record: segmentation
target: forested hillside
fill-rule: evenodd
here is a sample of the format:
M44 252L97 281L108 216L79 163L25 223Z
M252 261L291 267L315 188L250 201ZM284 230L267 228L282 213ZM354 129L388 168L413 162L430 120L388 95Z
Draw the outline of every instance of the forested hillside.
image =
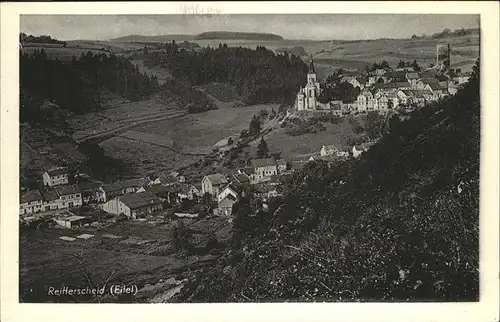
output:
M159 94L168 102L173 101L177 102L179 107L185 109L191 113L202 112L214 108L214 104L204 93L181 81L172 80L160 86L157 77L144 74L126 58L121 56L88 52L79 58L73 57L70 63L55 59L49 59L43 49L32 54L20 53L20 120L41 125L51 125L64 126L64 118L65 112L80 114L98 111L104 105L102 94L104 90L113 92L131 101L137 101L145 99L154 94Z
M210 47L197 51L180 50L175 42L165 44L165 52L155 52L148 55L153 64L166 68L170 71L175 78L183 79L193 85L199 85L214 82L225 82L234 86L246 104L271 103L293 103L296 94L300 86L306 82L307 66L301 59L294 55L277 55L272 51L260 46L255 49L229 47L224 44L215 49Z
M35 52L31 55L25 54L20 54L20 81L21 103L20 115L22 121L40 121L49 118L40 107L44 100L51 101L63 109L76 114L80 114L98 110L101 106L101 91L107 89L131 100L139 100L157 91L159 87L157 79L140 73L137 68L127 59L121 56L88 53L78 58L74 57L70 63L58 60L48 59L43 49Z
M476 64L473 76L469 83L453 97L414 112L409 119L401 121L396 117L391 119L382 140L359 158L330 167L323 162L314 162L288 179L283 188L286 197L270 202L269 211L255 212L257 201L244 199L234 206L234 234L230 250L219 261L218 265L197 276L193 276L177 300L194 302L219 301L225 302L276 301L291 300L304 301L470 301L479 299L479 225L479 157L480 133L479 68Z

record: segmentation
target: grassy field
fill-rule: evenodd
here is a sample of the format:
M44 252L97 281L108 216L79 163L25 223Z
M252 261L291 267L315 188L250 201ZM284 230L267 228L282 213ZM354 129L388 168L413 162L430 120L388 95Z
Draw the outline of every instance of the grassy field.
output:
M180 147L211 147L219 141L228 137L239 137L241 130L248 129L249 123L253 115L257 115L262 110L278 109L277 104L268 104L266 105L257 105L245 107L213 110L204 113L187 115L179 119L162 121L149 124L135 128L136 131L155 134L160 136L171 137Z
M176 275L182 271L195 270L203 265L209 264L215 257L209 254L203 254L181 258L175 256L170 244L170 232L173 226L177 224L177 219L163 224L156 224L145 222L125 222L116 224L97 230L91 229L73 230L58 228L46 228L38 230L20 231L20 302L53 301L55 302L62 299L46 295L50 286L57 288L64 286L77 287L85 287L87 284L81 266L73 255L81 255L89 263L87 267L95 284L103 285L108 276L114 271L109 283L135 284L140 289ZM203 242L204 236L213 233L222 243L230 236L230 225L225 218L213 217L204 219L182 219L184 225L191 231L193 243ZM71 242L60 240L59 237L66 236L75 237L83 233L90 233L95 236L87 241L78 238Z
M320 151L323 145L335 145L340 149L347 151L353 146L348 146L346 140L349 136L353 136L352 125L348 122L347 118L343 118L342 122L338 124L322 123L327 130L314 133L308 133L298 136L291 136L285 133L285 128L279 128L264 137L271 152L281 151L281 156L288 160L307 160L313 154ZM258 140L251 145L251 155L255 155L257 150Z

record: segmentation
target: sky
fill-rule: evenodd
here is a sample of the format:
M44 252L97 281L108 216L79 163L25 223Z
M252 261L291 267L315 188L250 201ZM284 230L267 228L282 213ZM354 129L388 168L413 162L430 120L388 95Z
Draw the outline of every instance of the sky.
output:
M418 35L435 33L444 29L475 28L479 27L479 15L447 14L302 14L235 15L179 15L20 15L20 28L22 32L34 35L48 35L59 40L75 40L79 39L96 40L105 40L133 34L142 35L193 34L209 31L231 31L276 33L286 39L301 39L322 40L343 39L347 40L389 38L407 38L414 34Z

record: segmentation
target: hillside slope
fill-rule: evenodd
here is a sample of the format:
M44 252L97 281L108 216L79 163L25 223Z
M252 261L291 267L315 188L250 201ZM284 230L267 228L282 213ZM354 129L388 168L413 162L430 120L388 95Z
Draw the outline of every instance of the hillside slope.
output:
M310 301L471 301L479 299L479 276L478 271L479 249L479 152L480 132L479 69L475 68L475 76L456 96L414 112L410 118L404 121L392 117L381 141L356 160L330 167L318 161L290 177L284 185L285 197L270 203L268 212L254 213L255 200L243 200L235 206L234 233L230 250L219 261L217 266L197 276L193 276L176 300L189 302Z

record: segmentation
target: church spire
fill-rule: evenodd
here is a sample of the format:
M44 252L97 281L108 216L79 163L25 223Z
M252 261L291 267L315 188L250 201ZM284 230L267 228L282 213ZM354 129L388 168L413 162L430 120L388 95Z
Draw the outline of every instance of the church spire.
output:
M309 73L315 73L315 70L313 60L312 53L311 55L311 60L309 66Z

